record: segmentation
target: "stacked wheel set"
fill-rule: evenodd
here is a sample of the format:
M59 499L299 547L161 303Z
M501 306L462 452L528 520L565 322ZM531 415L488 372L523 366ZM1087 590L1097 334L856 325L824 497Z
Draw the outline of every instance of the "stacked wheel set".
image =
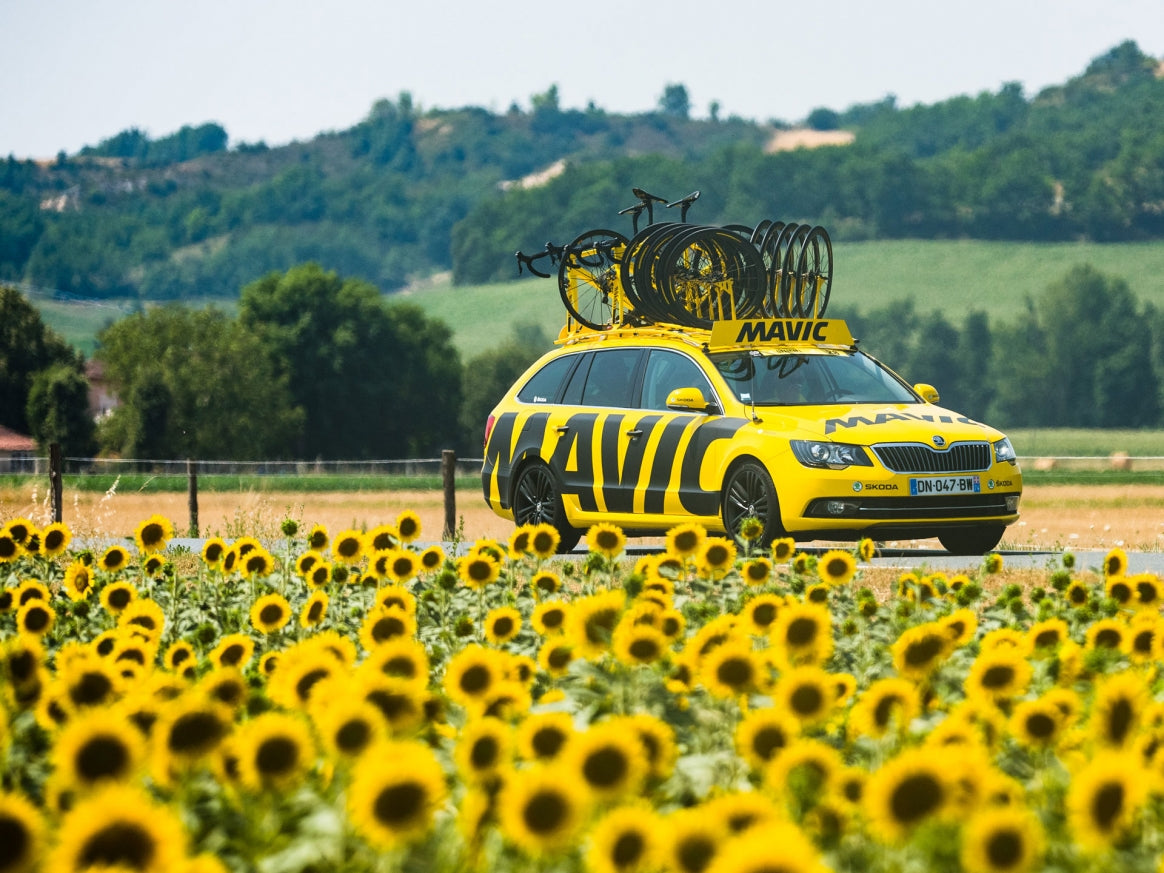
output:
M738 225L711 226L690 224L684 221L652 223L629 238L611 229L591 229L560 249L549 244L546 251L559 257L558 281L561 298L572 318L596 331L620 324L660 323L708 329L717 320L749 318L820 318L826 312L832 281L832 243L826 230L819 226L766 220L754 227ZM673 204L689 205L699 192ZM518 253L519 262L530 264L530 259Z

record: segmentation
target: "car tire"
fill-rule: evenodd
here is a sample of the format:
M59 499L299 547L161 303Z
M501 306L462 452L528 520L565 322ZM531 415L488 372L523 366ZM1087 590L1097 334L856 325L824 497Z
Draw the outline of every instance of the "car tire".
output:
M1001 540L1005 530L1005 526L995 525L983 525L974 527L955 529L939 534L938 538L944 548L952 554L968 556L982 555L994 549Z
M772 541L783 536L784 532L781 524L778 500L772 480L765 468L756 462L746 461L733 467L725 480L722 495L722 517L725 528L730 536L738 535L741 523L747 518L757 518L763 525L763 531L758 542L766 549Z
M551 469L539 460L528 464L523 468L515 484L512 507L516 525L548 523L558 531L559 539L558 553L571 552L581 538L582 531L570 525L567 520L561 498L561 490Z

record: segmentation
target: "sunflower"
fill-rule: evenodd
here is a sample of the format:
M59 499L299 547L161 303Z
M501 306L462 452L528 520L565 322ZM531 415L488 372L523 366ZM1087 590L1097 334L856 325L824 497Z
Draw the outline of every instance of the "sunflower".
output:
M553 557L557 552L560 541L560 535L557 529L547 523L540 523L535 525L530 535L529 544L530 551L539 559L543 560Z
M333 577L333 566L329 562L318 560L312 564L311 568L307 572L305 576L305 580L310 588L315 589L321 589L330 583Z
M48 634L51 630L56 618L56 613L47 602L33 599L18 609L16 619L16 626L20 633L40 638Z
M253 791L271 790L282 791L296 786L314 763L315 749L310 730L302 718L292 714L272 711L264 713L248 721L236 735L237 741L234 748L238 759L239 777L242 784Z
M335 562L351 566L358 563L363 555L365 548L365 538L360 532L353 529L347 529L338 534L331 543L331 553Z
M356 760L369 748L387 740L389 736L386 721L379 709L365 698L354 698L344 695L336 695L329 698L325 705L312 706L311 713L317 732L326 750L333 756L350 762Z
M41 533L41 549L44 555L51 558L59 556L65 552L71 542L72 534L68 527L63 522L53 522L43 529Z
M902 677L915 681L924 679L940 667L954 647L955 642L949 631L941 625L933 622L928 622L910 628L903 632L891 646L894 667Z
M764 557L755 557L745 562L741 570L741 575L745 583L750 586L762 586L771 580L773 569L771 561Z
M947 631L955 647L965 645L975 638L978 627L977 617L973 610L966 608L961 608L939 619L938 624Z
M311 570L321 561L321 556L316 552L309 550L299 555L296 559L295 564L295 570L298 575L308 581Z
M221 666L215 668L203 676L197 683L197 689L209 699L223 704L237 711L248 701L249 689L240 669L236 667Z
M538 857L569 849L574 844L585 823L590 807L586 794L577 783L563 778L555 768L536 766L515 773L505 781L499 799L499 820L501 832L506 840L531 856Z
M471 644L455 654L450 660L446 668L443 683L445 692L451 700L464 706L480 702L489 692L493 685L502 680L504 673L504 665L501 659L501 653L477 644Z
M391 741L371 748L361 759L367 765L355 768L348 796L348 814L358 833L375 849L389 851L425 836L431 828L434 814L443 804L447 795L445 773L430 748L418 742L404 741Z
M250 608L250 620L253 627L263 634L270 634L284 627L290 620L292 613L290 605L286 598L277 593L269 593L256 599Z
M167 785L175 774L190 769L214 752L231 731L233 715L227 706L196 693L187 693L163 706L151 732L154 755L154 778Z
M706 869L706 873L796 873L826 873L830 869L820 859L819 852L805 833L789 822L766 820L755 828L726 843ZM823 809L819 806L813 812L813 817L820 819ZM778 861L773 862L773 847L779 847Z
M587 868L595 873L644 873L653 867L654 856L657 851L658 835L662 830L661 823L656 813L645 802L613 808L602 816L590 830L590 845L586 855Z
M429 662L427 651L422 643L415 639L402 637L384 642L371 651L358 668L358 672L374 672L386 676L425 686L428 682Z
M299 616L299 624L301 628L308 629L319 626L326 618L329 600L326 590L315 590L304 603Z
M1012 736L1023 745L1029 748L1042 749L1053 747L1061 735L1065 724L1064 714L1054 702L1044 698L1025 700L1016 704L1009 720L1009 729Z
M803 603L791 603L781 609L772 628L770 639L780 664L790 666L801 664L822 664L831 656L833 649L832 622L828 608L819 604Z
M119 711L108 708L102 708L87 713L84 717L72 720L62 728L51 751L55 775L71 790L89 791L103 784L113 782L127 782L135 776L145 757L145 743L141 736Z
M650 624L638 624L624 620L617 625L612 642L612 652L621 663L630 666L648 665L659 661L666 656L670 648L670 640L658 629Z
M817 564L817 572L823 583L834 587L844 585L851 581L857 571L857 562L852 552L841 550L828 550L820 557Z
M961 854L962 868L969 873L1027 873L1037 868L1041 861L1044 847L1043 829L1037 816L1029 810L990 809L974 814L963 827Z
M1064 592L1064 596L1068 603L1077 608L1085 606L1089 602L1091 594L1089 586L1081 580L1076 579L1071 581Z
M261 547L253 549L240 557L237 568L244 578L264 578L271 575L275 570L277 563L273 555L266 549Z
M737 698L742 695L765 690L767 683L763 661L752 649L751 641L747 639L736 639L717 646L700 661L699 678L702 685L715 697L728 698Z
M453 758L459 773L468 781L475 784L486 783L495 778L499 772L509 767L513 760L514 741L511 729L506 723L497 718L483 717L470 720L462 730L453 754Z
M1001 649L996 649L989 651L982 651L971 666L964 682L964 688L968 698L998 702L1021 696L1025 691L1030 681L1032 672L1030 663L1017 652Z
M22 550L20 544L6 528L0 530L0 564L13 561L20 557Z
M784 564L788 563L793 559L796 549L795 540L790 537L776 539L770 545L772 561L777 564Z
M900 734L907 731L912 721L920 715L921 705L918 689L914 682L901 678L891 677L875 681L865 690L851 711L849 723L850 734L854 737L865 736L879 738L894 730Z
M734 567L737 555L737 551L735 543L723 537L708 537L703 542L699 550L696 560L699 573L706 578L715 579L721 578L725 575Z
M129 551L124 547L119 545L112 545L106 549L98 560L98 567L102 570L108 572L116 572L126 568L129 565L131 558Z
M737 836L774 821L782 820L784 814L768 793L752 790L741 790L715 796L705 801L702 808L708 816L721 821L729 833Z
M209 654L209 661L220 667L231 667L244 668L254 654L255 642L249 635L242 633L231 633L220 638L216 646Z
M484 622L485 632L487 640L495 645L503 645L516 637L521 630L522 622L521 613L513 607L498 607L489 611Z
M164 550L168 542L174 535L174 528L172 523L166 518L160 515L154 514L139 524L135 531L135 541L139 551L143 554L150 554Z
M630 735L616 720L593 725L573 738L566 751L563 762L563 781L581 782L592 797L609 800L637 791L646 773L646 766L637 737Z
M125 580L118 580L105 585L100 591L100 600L104 608L113 615L119 615L132 603L138 598L138 592L133 583Z
M548 762L557 758L563 751L575 733L573 718L569 713L552 710L529 715L521 721L517 728L515 737L517 753L526 760Z
M419 557L420 564L422 572L432 572L438 569L445 563L446 557L444 550L440 545L433 544L420 552Z
M924 747L905 750L869 776L864 793L863 804L873 834L883 842L891 843L903 840L918 826L943 814L952 802L954 790L947 777L948 763L945 758Z
M26 518L21 517L10 520L3 527L3 531L8 534L15 543L23 545L30 539L37 534L37 529L33 523Z
M1149 788L1148 779L1133 753L1102 752L1091 759L1071 780L1066 799L1068 830L1075 842L1086 850L1099 851L1110 848L1124 838L1130 831L1141 807L1147 799Z
M185 858L186 832L175 811L169 807L155 802L146 791L134 787L117 785L107 787L79 801L65 814L58 829L59 839L46 861L45 870L76 871L99 869L114 869L139 873L168 873L180 869Z
M167 648L162 657L162 663L165 668L174 672L178 672L197 662L197 655L192 644L183 639L178 639Z
M330 541L328 532L325 526L318 524L314 524L310 530L306 538L306 544L309 550L319 553L323 552L328 546Z
M323 680L347 671L346 665L333 653L324 649L300 644L280 654L266 653L260 663L260 670L270 665L266 655L275 655L276 660L274 672L269 675L268 692L272 700L287 709L301 709L306 707L312 699L313 690Z
M160 605L155 600L141 599L134 599L118 616L118 627L136 633L143 633L155 641L161 638L165 624L165 615Z
M414 637L416 630L416 617L401 609L376 606L368 612L360 628L359 638L366 651L372 651L379 645L391 640Z
M714 862L716 856L731 836L725 824L715 817L708 815L698 806L673 812L662 820L662 845L657 854L658 859L669 873L704 873Z
M1060 618L1049 618L1033 623L1026 633L1027 649L1030 655L1038 657L1052 653L1063 643L1069 639L1069 629L1066 621Z
M1127 577L1121 575L1107 577L1105 581L1105 594L1122 606L1126 605L1131 601L1133 594L1132 587Z
M658 615L658 629L670 640L675 641L681 639L686 629L686 620L682 612L676 609L665 609Z
M661 781L667 779L671 774L679 755L674 729L664 720L645 712L640 712L630 715L616 716L609 719L609 723L621 726L638 739L646 765L648 778Z
M626 544L626 536L618 526L606 523L600 523L590 527L585 536L591 552L603 555L609 560L615 560L623 551Z
M1125 650L1129 637L1127 625L1121 619L1111 618L1104 618L1093 622L1087 629L1085 646L1085 650L1108 650L1114 652L1121 652Z
M479 590L496 581L500 575L501 566L499 561L490 554L483 552L465 554L457 561L458 573L465 586L474 590Z
M573 602L567 617L567 633L574 645L579 656L586 658L596 658L607 650L612 641L613 632L625 606L625 590L617 589L586 596Z
M549 570L542 570L533 575L530 585L536 597L540 599L544 597L553 595L560 591L562 583L559 575Z
M555 600L540 602L532 613L530 621L533 628L542 636L549 636L563 633L566 627L570 609L566 602Z
M553 678L560 678L566 675L570 664L576 659L575 647L568 639L562 636L549 638L539 649L537 659L539 667Z
M205 566L210 569L219 569L224 556L227 550L227 544L219 537L210 537L204 543L201 552L201 558Z
M1091 735L1098 746L1110 748L1126 747L1134 738L1150 702L1149 689L1140 676L1130 670L1105 678L1096 689L1088 722Z
M1125 575L1128 567L1128 558L1125 550L1118 547L1113 547L1107 554L1104 559L1103 566L1103 572L1105 577L1116 577Z
M666 549L668 554L683 559L693 558L701 552L703 544L706 538L706 530L700 525L693 522L672 527L668 532L666 538Z
M4 837L0 847L0 870L4 873L31 873L41 867L41 861L47 847L45 822L38 808L21 794L0 791L0 832Z

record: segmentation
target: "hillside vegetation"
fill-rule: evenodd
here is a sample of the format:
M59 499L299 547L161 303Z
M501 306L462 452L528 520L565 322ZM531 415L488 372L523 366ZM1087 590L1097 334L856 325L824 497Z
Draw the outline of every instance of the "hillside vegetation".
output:
M561 110L554 87L501 115L478 108L423 109L406 93L380 102L353 128L274 149L261 143L229 145L229 134L215 123L189 127L155 141L132 129L44 166L11 157L0 163L0 280L23 282L59 297L158 299L235 298L249 281L310 260L391 293L434 273L451 270L458 285L512 277L514 249L567 240L588 227L630 228L616 213L632 203L632 184L672 198L703 190L691 221L754 223L767 218L825 224L836 240L973 238L1008 241L1130 241L1164 239L1164 86L1158 63L1129 41L1093 61L1081 75L1028 98L1017 84L928 106L898 107L892 96L875 104L813 111L806 123L813 129L851 133L852 145L771 152L774 135L790 125L739 119L692 120L682 86L669 86L656 112L621 117L592 106L584 111Z

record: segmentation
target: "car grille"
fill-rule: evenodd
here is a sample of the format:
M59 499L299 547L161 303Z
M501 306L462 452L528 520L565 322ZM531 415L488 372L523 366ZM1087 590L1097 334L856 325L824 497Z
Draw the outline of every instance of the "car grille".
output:
M991 445L987 442L962 442L953 444L947 450L937 451L921 443L887 444L874 445L873 449L884 466L891 471L898 473L949 473L983 471L991 467Z

